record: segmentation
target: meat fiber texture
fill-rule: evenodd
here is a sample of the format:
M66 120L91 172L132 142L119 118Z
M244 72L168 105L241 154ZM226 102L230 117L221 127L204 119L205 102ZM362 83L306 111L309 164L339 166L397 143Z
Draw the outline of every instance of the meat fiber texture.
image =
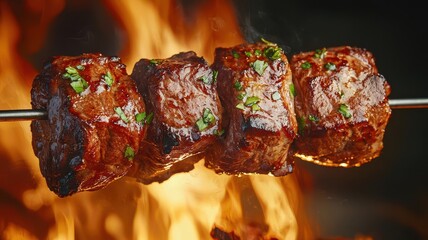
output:
M344 46L293 55L291 66L296 95L295 101L297 118L299 125L299 135L294 144L293 149L297 157L323 165L348 167L359 166L378 156L383 148L383 137L391 112L388 102L388 96L390 92L390 87L383 76L379 74L372 53L364 49Z
M147 104L147 111L153 114L153 118L148 128L148 133L140 148L140 153L135 161L137 168L134 175L139 181L146 184L165 181L173 174L192 170L195 163L203 158L205 150L212 144L220 131L219 126L221 122L222 109L216 90L216 72L212 71L205 60L191 51L180 53L166 59L142 59L136 63L131 76L136 81L137 85Z
M292 77L288 61L281 48L274 44L268 43L244 44L228 48L217 48L215 52L215 58L212 68L218 72L217 83L218 93L224 109L223 122L224 133L207 156L205 163L207 167L218 173L233 174L269 174L277 176L282 176L292 172L293 163L287 160L289 148L297 133L297 126L294 109L294 101L292 91Z
M111 182L127 174L133 163L133 159L146 132L146 126L136 121L135 115L145 112L145 105L134 83L127 74L125 67L117 57L107 57L100 54L84 54L80 56L69 56L53 57L34 80L31 93L33 109L45 109L48 113L48 120L36 120L32 122L31 127L33 136L32 143L35 154L40 159L40 168L49 188L59 196L64 197L80 191L101 189Z

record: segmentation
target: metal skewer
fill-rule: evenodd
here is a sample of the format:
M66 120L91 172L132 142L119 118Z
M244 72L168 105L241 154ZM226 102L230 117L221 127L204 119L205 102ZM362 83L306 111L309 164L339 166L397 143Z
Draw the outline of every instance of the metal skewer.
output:
M44 120L48 118L48 113L44 110L24 109L19 110L0 110L0 122L5 121L14 121L35 120ZM407 109L428 108L428 98L423 99L390 99L389 102L391 109Z

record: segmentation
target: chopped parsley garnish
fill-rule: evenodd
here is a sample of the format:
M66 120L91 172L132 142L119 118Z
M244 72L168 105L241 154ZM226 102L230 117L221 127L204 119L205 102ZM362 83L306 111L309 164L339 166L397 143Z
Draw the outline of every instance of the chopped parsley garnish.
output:
M308 119L313 122L318 122L319 120L320 119L316 116L314 115L310 115L309 114Z
M290 84L289 88L292 95L294 98L296 95L295 88L294 84Z
M81 65L77 65L76 68L79 70L84 70L85 68L85 67Z
M306 126L306 119L303 117L299 117L297 118L298 126L298 131L301 136L304 132L304 130Z
M214 132L215 135L222 136L224 133L224 129L220 130L220 131L216 129Z
M336 69L336 65L333 63L329 62L324 65L325 69L330 70L335 70Z
M259 105L257 104L255 104L251 106L253 112L257 111L261 109Z
M321 48L323 49L316 49L315 52L314 57L317 58L321 59L325 57L327 51L326 48Z
M212 78L214 83L217 81L218 71L214 70L213 70L212 74Z
M353 115L350 112L350 111L349 107L345 104L340 104L338 111L346 118L349 118Z
M279 92L277 91L272 94L272 99L275 101L279 100L280 98L281 100L281 96Z
M237 95L237 99L239 100L243 100L246 94L245 92L241 92L241 93Z
M213 123L215 121L215 117L214 116L209 108L205 108L203 114L203 121L206 123Z
M235 82L233 87L237 90L239 91L242 90L243 86L242 88L242 83L238 81Z
M130 161L132 161L135 155L134 149L128 145L127 145L124 152L124 157L128 159Z
M277 46L277 44L275 43L273 43L263 38L261 38L261 41L268 45L269 46Z
M267 67L268 67L268 63L265 62L260 60L256 60L255 62L251 64L251 65L256 72L260 75L262 75Z
M109 71L104 75L102 76L104 77L102 77L105 83L110 87L111 87L114 82L114 80L113 76L112 76L110 71Z
M157 65L159 62L159 60L155 59L151 59L149 62L154 65Z
M141 112L143 113L139 113L135 115L135 118L137 122L144 124L146 119L146 112Z
M154 116L153 112L148 115L147 116L145 120L146 125L147 124L150 124L152 121Z
M232 54L235 59L241 58L240 57L240 56L238 52L234 51L232 51Z
M215 116L214 116L209 108L205 108L203 112L203 114L202 118L201 118L196 121L196 125L199 131L203 131L205 129L211 124L215 122Z
M66 73L65 73L61 76L66 79L70 79L72 82L70 83L71 87L75 90L75 92L79 94L83 92L89 85L88 84L80 75L77 69L82 70L85 68L83 66L79 65L75 68L70 66L66 67Z
M244 110L245 108L244 103L240 102L242 103L237 104L236 107L238 109Z
M245 55L248 57L252 57L253 56L251 52L247 51L245 51Z
M206 84L211 84L212 82L212 78L208 77L210 76L205 75L201 77L197 80L199 80Z
M255 96L250 96L249 98L248 96L244 104L246 106L251 106L259 102L260 102L261 99L259 97Z
M310 64L312 63L307 62L303 62L305 63L301 64L301 68L304 69L310 69L312 65Z
M257 49L254 51L254 54L257 56L261 56L262 54L261 50Z
M198 79L199 80L206 84L212 84L213 82L215 83L217 79L218 73L218 71L214 71L216 70L212 71L212 77L211 77L207 75L205 75L203 76Z
M129 122L129 120L126 116L122 109L120 108L122 107L117 107L113 109L115 110L115 111L124 122L127 123Z
M280 58L281 56L282 49L278 47L269 47L264 50L264 55L271 60L276 60Z

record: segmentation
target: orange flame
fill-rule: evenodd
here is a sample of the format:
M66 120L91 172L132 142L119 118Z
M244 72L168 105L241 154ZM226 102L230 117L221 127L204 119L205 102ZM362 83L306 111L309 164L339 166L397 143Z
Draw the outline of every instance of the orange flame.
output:
M210 232L215 225L226 232L233 232L243 239L257 238L298 239L313 239L313 234L303 208L301 195L295 174L280 178L259 175L238 177L219 175L203 167L203 163L198 163L192 172L177 174L162 184L141 185L127 176L111 184L107 188L92 192L82 192L66 198L59 198L48 189L38 167L38 161L32 152L29 122L0 123L0 154L3 166L0 170L0 193L2 197L0 203L0 238L5 239L150 239L211 239ZM233 7L230 2L224 0L204 1L196 5L197 9L190 13L173 1L145 1L133 0L125 1L103 0L107 7L121 24L127 35L126 45L120 55L128 67L128 72L140 58L165 58L181 51L193 50L211 62L215 48L232 46L243 42ZM22 30L5 2L0 2L0 96L0 109L19 109L30 108L30 84L36 73L34 69L18 55L17 44ZM38 29L44 29L65 6L62 0L43 14L49 18L42 20ZM42 11L31 3L27 8L37 11ZM24 51L34 52L38 43ZM23 35L27 36L30 28L26 28ZM24 45L28 44L32 41L25 40Z

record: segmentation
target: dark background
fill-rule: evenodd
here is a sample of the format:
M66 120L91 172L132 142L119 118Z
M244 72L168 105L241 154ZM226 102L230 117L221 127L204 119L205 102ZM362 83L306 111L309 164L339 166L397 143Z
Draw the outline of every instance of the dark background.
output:
M426 136L428 132L428 109L395 109L392 114L384 139L384 149L380 157L361 167L348 169L324 167L301 161L296 166L312 175L312 189L306 192L308 208L313 220L319 225L320 237L342 237L353 238L360 235L371 236L375 239L428 239L428 204L427 143ZM392 87L391 99L412 98L428 98L428 81L424 72L427 68L428 42L427 10L415 1L394 2L377 0L373 1L251 1L234 1L238 7L242 28L248 41L256 40L260 35L279 43L290 55L319 48L346 45L366 48L374 54L379 71L387 80Z
M428 147L426 137L428 133L428 109L409 109L405 110L394 110L387 128L384 141L384 149L380 157L361 167L348 169L323 167L301 161L297 163L297 171L308 172L311 177L305 195L310 215L321 238L345 237L353 239L361 235L371 236L375 239L428 239L428 191L427 156L425 151ZM349 45L368 49L374 54L379 71L387 80L392 87L391 99L412 98L428 98L428 83L424 71L427 67L428 47L428 28L426 22L427 10L414 0L397 3L382 0L370 1L326 1L234 0L242 31L247 41L251 42L263 37L279 44L289 56L298 52L343 45ZM83 51L90 52L101 52L111 55L117 55L120 50L121 36L113 22L108 22L107 12L98 1L90 1L83 9L79 8L79 18L73 8L67 8L59 15L50 29L48 40L39 52L26 56L36 68L40 68L46 56L79 54ZM190 11L198 1L194 0L182 0L185 10Z

